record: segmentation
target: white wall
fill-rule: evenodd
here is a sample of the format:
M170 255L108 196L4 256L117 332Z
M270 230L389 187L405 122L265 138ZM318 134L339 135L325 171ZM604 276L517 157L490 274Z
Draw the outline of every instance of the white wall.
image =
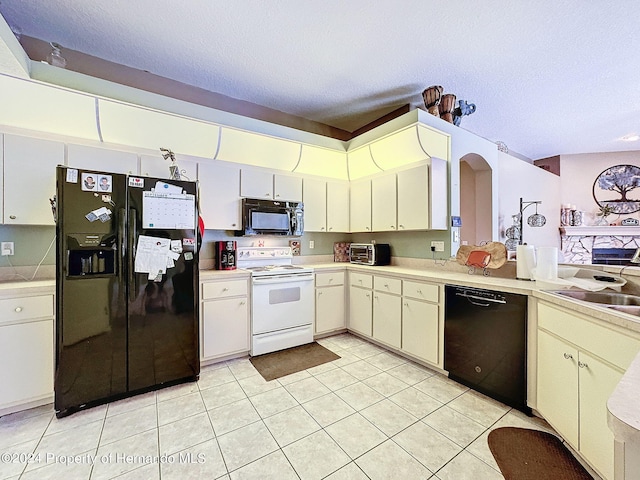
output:
M506 238L503 231L512 224L512 215L519 213L519 200L522 196L524 201L543 201L538 207L538 213L543 214L547 221L544 227L533 228L528 225L526 219L535 212L535 205L529 206L523 213L523 241L528 244L536 246L556 246L560 249L560 193L561 183L559 177L538 167L499 151L499 184L498 188L499 198L500 241L504 242Z
M598 211L598 206L593 197L592 191L594 182L597 176L611 166L622 164L640 165L640 152L635 151L627 152L595 153L584 154L566 155L560 155L561 203L575 204L578 209L585 212L585 224L593 224L597 218L595 215ZM621 218L632 217L640 219L640 211L630 215L626 215ZM631 194L631 198L640 198L640 188ZM614 222L619 218L616 214L608 217L609 222Z

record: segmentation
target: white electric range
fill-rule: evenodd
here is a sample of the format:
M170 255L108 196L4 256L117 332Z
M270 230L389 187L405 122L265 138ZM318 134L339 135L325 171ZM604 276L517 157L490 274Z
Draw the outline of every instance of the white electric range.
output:
M254 356L313 342L313 328L315 309L314 281L313 268L292 264L293 255L290 247L239 247L237 253L237 267L251 271L252 294L251 349L250 354Z

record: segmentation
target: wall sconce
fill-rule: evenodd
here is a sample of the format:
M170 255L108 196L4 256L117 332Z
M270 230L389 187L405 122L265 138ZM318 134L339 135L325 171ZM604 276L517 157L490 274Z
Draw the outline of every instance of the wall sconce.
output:
M51 65L62 68L66 68L67 61L61 54L61 48L62 48L59 44L54 42L50 42L50 45L52 48L51 52L46 56L46 62Z

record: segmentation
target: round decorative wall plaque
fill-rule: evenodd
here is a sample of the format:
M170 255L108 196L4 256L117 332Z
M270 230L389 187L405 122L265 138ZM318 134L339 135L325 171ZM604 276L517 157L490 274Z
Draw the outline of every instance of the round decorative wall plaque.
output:
M629 214L640 211L640 167L633 165L616 165L608 168L598 175L593 185L593 196L598 206L602 207L606 205L612 209L612 213L621 214Z

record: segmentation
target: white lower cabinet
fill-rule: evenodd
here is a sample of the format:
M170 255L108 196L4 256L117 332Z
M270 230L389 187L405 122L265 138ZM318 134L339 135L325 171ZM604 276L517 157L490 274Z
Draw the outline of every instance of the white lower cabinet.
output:
M440 287L434 284L404 280L403 285L402 328L402 350L420 359L434 364L438 364L440 349L439 327L440 323L439 317L440 311L439 301L440 297Z
M315 312L315 334L322 334L346 329L345 302L345 289L344 285L345 271L338 272L326 272L316 273L315 278L316 283L315 288L316 293Z
M377 340L398 349L401 347L402 327L402 305L400 296L403 282L399 279L379 276L374 276L373 322L372 337Z
M0 299L0 386L0 415L50 402L53 397L54 383L54 295L39 295Z
M244 354L249 351L250 323L248 300L248 291L249 279L242 278L225 280L219 279L201 282L201 297L202 301L201 310L201 360L213 360L240 354Z
M372 276L353 272L349 272L350 283L349 292L349 312L348 327L349 329L367 336L372 336L372 312L373 306L372 299Z
M614 480L614 437L607 424L607 401L631 361L640 350L640 339L625 332L615 330L609 326L599 324L566 310L540 302L538 306L537 399L537 410L572 447L605 479Z

